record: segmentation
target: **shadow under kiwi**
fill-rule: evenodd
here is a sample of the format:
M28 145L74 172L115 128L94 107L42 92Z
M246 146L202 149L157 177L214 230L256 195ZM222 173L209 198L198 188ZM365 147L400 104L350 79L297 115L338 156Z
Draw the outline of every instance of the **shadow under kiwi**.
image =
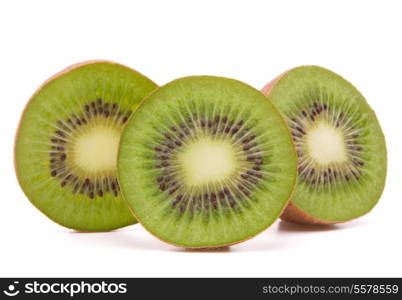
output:
M172 250L175 252L194 253L226 253L231 251L231 247L229 246L222 246L224 247L206 248L184 248L178 247Z
M150 251L169 250L175 247L165 243L145 232L137 224L127 227L106 232L90 232L70 231L70 234L75 237L73 238L92 245L101 245L102 247L121 248L136 250L145 250Z
M348 229L354 227L360 226L362 222L353 221L353 222L333 224L323 225L312 225L298 224L282 220L279 223L278 228L278 232L288 233L293 232L291 233L298 232L316 232L335 231Z

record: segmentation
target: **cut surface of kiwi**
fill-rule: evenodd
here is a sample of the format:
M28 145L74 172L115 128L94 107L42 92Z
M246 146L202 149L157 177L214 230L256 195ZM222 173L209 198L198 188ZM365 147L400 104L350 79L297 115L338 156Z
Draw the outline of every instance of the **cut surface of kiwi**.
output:
M190 248L209 248L234 244L250 238L267 228L281 213L293 190L296 178L297 161L289 130L279 113L262 93L247 85L235 80L209 76L195 76L183 78L170 82L146 98L126 126L119 144L118 173L123 194L137 218L147 230L162 240L172 244Z
M91 61L72 66L50 78L33 96L25 108L16 137L15 152L15 161L17 177L25 194L35 206L52 220L66 227L84 231L100 231L111 230L137 222L122 199L116 171L118 148L121 133L128 119L141 100L157 87L155 83L137 72L122 65L105 61Z
M387 168L385 139L375 114L359 91L343 78L329 70L316 66L301 66L284 73L265 86L262 90L285 117L292 134L298 157L298 183L292 198L281 218L289 221L306 224L327 224L343 222L362 216L371 210L378 201L384 188Z

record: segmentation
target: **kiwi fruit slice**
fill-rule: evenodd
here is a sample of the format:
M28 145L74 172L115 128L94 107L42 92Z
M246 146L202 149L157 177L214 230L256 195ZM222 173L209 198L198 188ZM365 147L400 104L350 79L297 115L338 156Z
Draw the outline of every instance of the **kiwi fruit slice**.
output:
M297 159L289 130L280 114L261 92L237 80L208 76L195 76L175 80L160 88L144 100L128 123L121 138L118 159L118 176L123 194L136 217L147 230L162 240L175 245L190 248L210 248L226 246L249 239L269 226L279 217L293 190L297 174Z
M18 180L25 194L36 207L52 220L66 227L84 231L107 231L137 222L122 198L117 178L116 169L119 139L126 122L141 100L156 88L156 84L141 74L122 65L105 61L91 61L69 67L46 81L32 97L24 110L16 136L15 151L15 163Z
M370 211L378 201L384 189L387 165L387 156L384 136L375 114L359 91L347 81L333 72L318 66L302 66L287 71L265 86L262 90L285 117L292 134L298 157L298 182L293 196L282 216L284 220L305 224L327 224L345 222L359 217Z

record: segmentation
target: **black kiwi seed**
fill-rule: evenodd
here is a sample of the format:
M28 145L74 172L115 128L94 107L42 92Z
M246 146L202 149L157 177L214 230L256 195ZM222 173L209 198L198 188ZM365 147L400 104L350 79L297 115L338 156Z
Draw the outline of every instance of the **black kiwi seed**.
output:
M68 125L73 129L77 128L76 127L76 126L73 121L69 118L67 120Z
M237 126L233 128L231 132L232 134L232 135L237 133L240 129L240 128L241 127Z

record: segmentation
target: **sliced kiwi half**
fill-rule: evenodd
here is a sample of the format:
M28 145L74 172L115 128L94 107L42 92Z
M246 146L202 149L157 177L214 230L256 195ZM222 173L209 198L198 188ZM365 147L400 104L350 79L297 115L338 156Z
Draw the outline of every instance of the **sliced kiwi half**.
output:
M44 83L32 97L24 110L16 137L15 150L15 163L18 180L27 197L36 207L52 220L66 227L84 231L105 231L135 223L136 221L122 198L116 172L117 154L121 133L127 121L141 100L157 87L155 83L137 72L122 65L105 61L91 61L72 66L57 74Z
M285 72L263 88L263 92L269 97L284 116L291 131L298 156L298 182L293 196L282 216L284 220L305 224L327 224L345 222L359 217L370 211L377 203L384 188L387 168L385 139L375 114L359 91L343 78L329 70L316 66L302 66Z
M289 130L280 114L262 93L243 83L230 79L206 76L196 76L183 78L170 82L147 97L125 127L120 143L118 165L118 176L124 196L136 217L148 231L168 243L189 248L212 248L234 244L250 238L265 229L279 217L293 190L296 179L297 161Z

